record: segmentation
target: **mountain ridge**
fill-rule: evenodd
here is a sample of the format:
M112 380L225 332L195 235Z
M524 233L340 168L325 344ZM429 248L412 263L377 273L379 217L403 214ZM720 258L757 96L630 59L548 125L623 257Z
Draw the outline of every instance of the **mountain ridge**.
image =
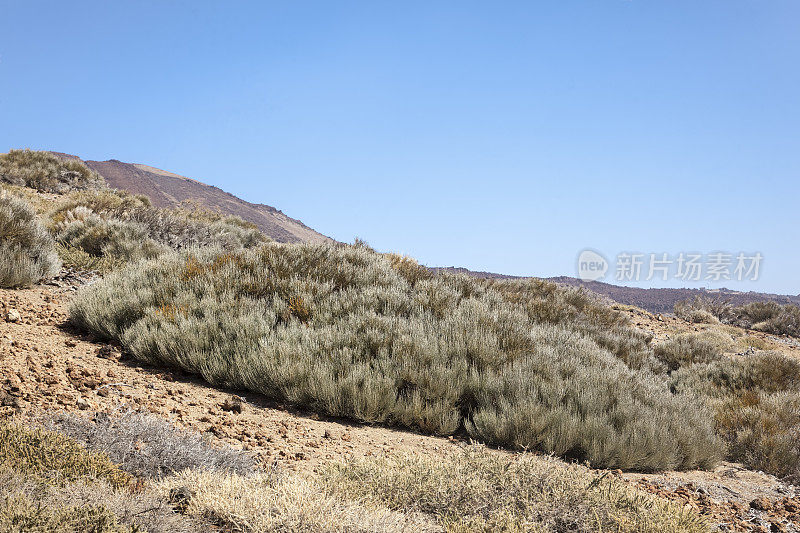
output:
M636 306L654 313L671 313L676 303L682 300L692 299L696 296L729 300L732 305L740 305L760 301L774 301L782 304L791 303L800 306L800 295L790 295L767 293L752 291L747 292L737 291L725 288L716 289L696 288L648 288L630 287L595 281L584 281L577 278L566 276L541 278L558 284L581 287L611 299L619 303ZM522 279L536 276L517 276L479 271L472 271L466 268L454 267L430 267L435 271L446 271L466 274L477 278L496 279Z

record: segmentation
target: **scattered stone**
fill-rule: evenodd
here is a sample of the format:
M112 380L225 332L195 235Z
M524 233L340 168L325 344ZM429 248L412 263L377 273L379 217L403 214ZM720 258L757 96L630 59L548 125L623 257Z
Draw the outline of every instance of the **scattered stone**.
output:
M750 507L756 510L767 511L771 509L772 505L770 501L763 497L755 499L750 502Z
M242 412L243 408L241 399L234 397L225 400L220 406L223 411L232 412L238 414Z
M79 398L76 403L76 405L79 409L83 410L87 410L91 407L88 401L84 398Z
M6 314L6 321L14 323L20 322L22 318L20 312L15 309L10 309Z

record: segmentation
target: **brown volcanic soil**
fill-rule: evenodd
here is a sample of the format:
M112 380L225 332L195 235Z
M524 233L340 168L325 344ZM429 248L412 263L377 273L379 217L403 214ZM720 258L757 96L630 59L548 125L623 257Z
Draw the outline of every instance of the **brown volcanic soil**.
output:
M299 471L313 471L326 462L349 458L404 453L424 454L435 457L455 451L461 443L451 440L322 417L271 401L259 395L215 388L195 377L177 371L145 366L124 356L117 347L97 342L70 329L66 321L66 306L76 287L88 281L85 277L66 274L52 283L23 290L0 290L0 417L37 417L52 410L111 412L127 408L147 410L182 427L206 433L212 440L251 450L264 462ZM723 531L800 531L800 492L767 474L749 471L734 463L724 463L711 472L667 472L658 474L612 473L663 497L677 500L709 517ZM638 326L653 332L658 340L696 327L672 317L662 317L634 308L622 308ZM764 335L764 339L790 354L800 354L799 348ZM243 398L241 412L228 409Z

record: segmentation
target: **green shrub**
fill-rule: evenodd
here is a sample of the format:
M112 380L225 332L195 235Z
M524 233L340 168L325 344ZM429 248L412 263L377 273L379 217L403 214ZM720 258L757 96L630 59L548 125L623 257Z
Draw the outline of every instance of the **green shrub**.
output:
M59 260L54 248L53 240L37 218L30 206L23 201L9 196L0 196L0 287L21 287L30 285L57 273L60 267Z
M0 155L0 181L14 185L30 187L43 192L57 193L61 194L75 190L96 189L105 188L105 183L101 176L84 165L81 161L72 159L63 159L48 152L26 150L11 150L6 154Z
M619 336L626 331L640 343L639 333L569 292L547 289L563 316L581 316L582 323L541 321L542 307L522 304L536 299L523 294L519 303L493 288L465 276L443 274L411 282L386 257L361 246L270 243L254 250L232 253L196 250L164 257L112 275L82 291L71 307L71 319L79 326L119 342L139 360L176 366L200 374L211 383L255 391L332 415L413 428L441 435L463 432L492 444L538 450L589 461L595 465L646 470L708 466L716 461L720 448L702 406L686 410L684 397L671 395L663 378L626 362L603 345L607 337L599 331L600 324L614 322Z
M733 345L731 339L720 334L706 331L701 333L688 333L682 334L659 344L654 349L654 355L660 361L671 371L676 370L682 366L697 363L706 363L719 359L724 351Z
M694 512L682 509L680 504L644 493L607 473L594 472L578 465L565 465L555 460L527 454L503 455L473 446L444 459L413 456L357 460L331 466L323 474L328 492L357 501L365 501L407 514L416 513L433 518L448 532L514 532L531 531L586 532L593 531L642 532L709 531L708 525Z

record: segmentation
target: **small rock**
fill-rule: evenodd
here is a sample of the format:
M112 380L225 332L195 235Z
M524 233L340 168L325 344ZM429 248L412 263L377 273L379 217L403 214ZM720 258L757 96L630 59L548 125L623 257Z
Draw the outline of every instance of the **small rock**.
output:
M761 497L753 500L750 503L750 507L756 510L765 511L770 510L772 506L770 501L765 498Z
M231 412L239 414L241 413L243 409L241 400L235 397L225 400L220 406L223 411Z
M12 309L7 312L6 317L6 321L15 323L21 321L22 318L20 314L17 310L13 309Z
M88 401L84 398L79 398L76 403L77 407L82 410L86 410L90 408L90 405Z

